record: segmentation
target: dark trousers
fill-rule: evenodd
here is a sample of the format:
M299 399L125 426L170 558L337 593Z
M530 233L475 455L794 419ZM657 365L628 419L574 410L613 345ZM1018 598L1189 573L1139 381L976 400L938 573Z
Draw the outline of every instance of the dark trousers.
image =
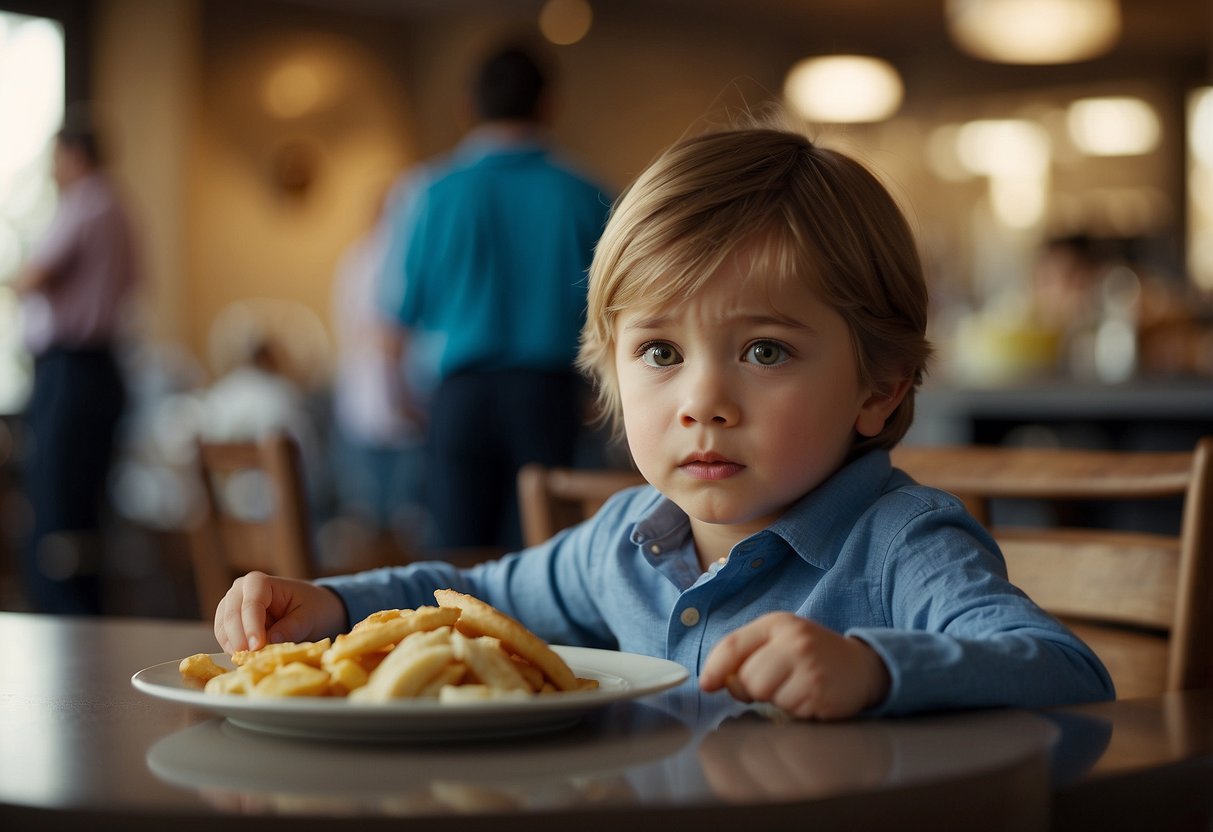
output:
M26 491L33 510L33 532L26 551L23 576L27 598L37 612L95 615L101 612L101 526L107 479L114 451L116 428L126 401L125 387L112 352L107 348L74 349L53 348L35 360L33 395L26 413L28 449L25 468Z
M582 423L583 380L573 372L509 371L462 373L442 380L431 403L429 436L431 456L428 472L427 500L434 524L435 544L441 548L498 546L513 549L522 546L516 482L517 471L528 461L553 466L572 466Z

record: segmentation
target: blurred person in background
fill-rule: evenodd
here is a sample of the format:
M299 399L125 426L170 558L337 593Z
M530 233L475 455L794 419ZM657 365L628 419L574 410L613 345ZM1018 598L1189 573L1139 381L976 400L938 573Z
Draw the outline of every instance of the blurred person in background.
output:
M383 314L376 295L387 245L387 229L383 223L387 194L381 194L374 204L369 230L346 249L335 270L332 291L332 310L337 362L333 383L333 429L331 451L338 509L357 520L375 537L403 552L420 548L427 537L428 524L423 507L425 406L431 384L425 346L415 343L404 349L405 333Z
M118 424L126 403L125 386L115 354L124 308L138 279L138 263L132 226L116 188L104 171L101 142L86 108L72 108L55 140L52 171L61 199L49 229L17 277L14 288L22 300L24 344L34 357L34 387L26 414L29 448L26 458L26 490L33 509L33 529L24 564L23 577L28 603L38 612L93 615L102 613L102 545L100 537L106 492Z
M427 494L438 548L517 547L521 542L515 482L518 468L531 461L553 466L573 464L583 421L584 383L573 368L585 305L586 273L611 202L601 188L554 153L542 131L551 114L546 73L525 47L509 46L493 54L478 68L472 89L476 126L450 155L421 166L409 176L394 207L381 297L393 316L407 329L433 332L443 337L438 384L430 407Z

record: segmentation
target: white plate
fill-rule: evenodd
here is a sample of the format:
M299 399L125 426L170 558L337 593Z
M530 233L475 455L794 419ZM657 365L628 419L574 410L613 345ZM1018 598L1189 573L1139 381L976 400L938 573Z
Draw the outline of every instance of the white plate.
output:
M179 674L179 661L166 662L138 671L132 678L133 687L152 696L197 707L224 716L240 727L272 734L312 738L398 741L461 738L474 739L509 736L559 729L577 722L584 714L613 702L638 698L678 685L688 677L688 671L676 662L635 654L587 648L552 646L578 676L599 680L597 690L544 695L526 699L441 704L434 700L402 700L386 703L353 703L341 698L308 697L257 700L243 695L209 694L188 685ZM214 653L213 658L224 664L226 655Z

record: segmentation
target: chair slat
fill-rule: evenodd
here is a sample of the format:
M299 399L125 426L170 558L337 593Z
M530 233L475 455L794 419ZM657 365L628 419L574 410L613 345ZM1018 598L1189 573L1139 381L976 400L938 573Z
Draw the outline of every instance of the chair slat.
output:
M1173 623L1178 579L1179 541L1159 535L1078 530L1033 530L1001 528L994 532L1007 561L1010 579L1043 607L1059 615L1169 630Z
M1149 633L1093 626L1083 621L1071 620L1062 617L1063 622L1097 654L1104 663L1114 681L1118 699L1157 695L1162 691L1160 680L1165 679L1169 660L1169 645L1166 637Z
M575 525L595 513L611 495L625 488L644 483L643 477L637 472L628 470L549 468L536 464L523 466L518 475L518 487L524 542L528 546L538 545L563 529Z
M925 483L958 494L979 494L989 498L1034 498L1051 499L1118 498L1132 499L1183 495L1192 477L1192 454L1188 452L1117 452L1045 449L1013 449L994 447L905 447L894 450L894 463Z
M994 447L904 447L893 450L893 463L920 482L958 495L980 521L989 526L988 501L1000 499L1051 501L1132 500L1183 497L1183 519L1174 535L1132 535L1104 530L994 530L1006 555L1011 578L1048 611L1076 624L1076 630L1105 662L1121 696L1213 686L1213 437L1204 437L1191 452L1132 452Z

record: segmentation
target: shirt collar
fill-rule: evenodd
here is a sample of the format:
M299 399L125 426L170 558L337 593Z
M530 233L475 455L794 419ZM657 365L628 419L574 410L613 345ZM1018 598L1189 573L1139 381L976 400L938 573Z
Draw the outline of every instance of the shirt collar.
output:
M795 504L766 530L781 537L808 563L823 569L830 569L859 518L882 494L892 473L890 457L886 450L877 449L864 454L846 465Z
M850 462L787 510L776 522L758 534L773 534L779 536L806 562L824 570L830 568L859 517L884 491L893 469L886 450L873 450ZM642 511L631 535L632 542L650 552L655 545L660 552L671 551L686 543L690 534L689 518L676 504L655 491L652 505Z
M475 158L479 158L491 155L537 153L547 152L547 145L539 129L521 132L503 130L492 125L483 125L470 131L459 144L457 150L458 155Z

